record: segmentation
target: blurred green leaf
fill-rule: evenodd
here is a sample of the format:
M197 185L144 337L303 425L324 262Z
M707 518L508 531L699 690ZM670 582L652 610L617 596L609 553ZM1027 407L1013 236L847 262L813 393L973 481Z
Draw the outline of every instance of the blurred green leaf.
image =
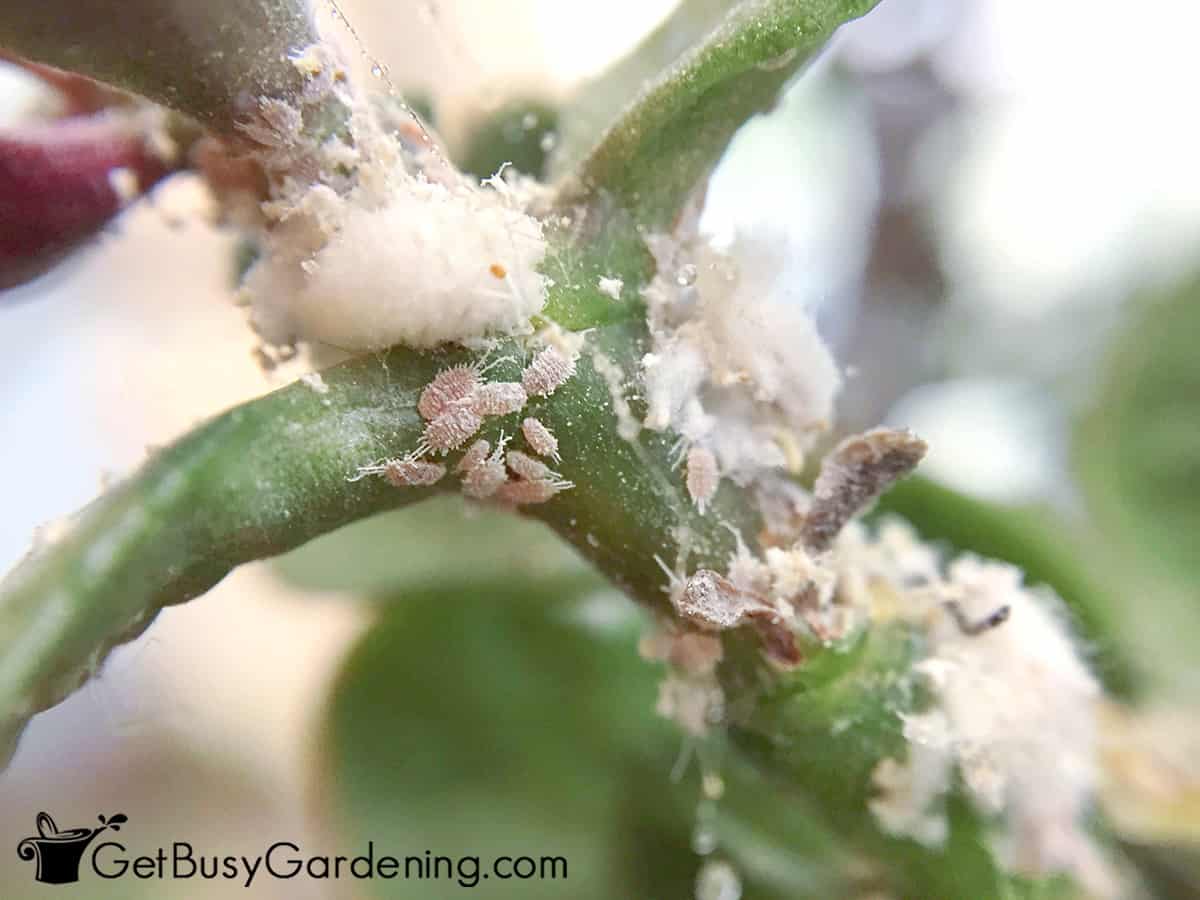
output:
M1095 565L1125 594L1126 623L1148 658L1154 658L1156 673L1164 686L1177 688L1180 677L1192 673L1195 647L1200 638L1200 557L1197 534L1200 523L1200 355L1196 343L1200 330L1200 276L1195 275L1171 287L1137 299L1132 321L1117 335L1094 405L1078 425L1074 449L1075 462L1091 518L1106 544Z
M1161 295L1143 298L1136 317L1117 338L1096 403L1080 425L1076 443L1076 461L1089 506L1099 525L1124 545L1177 576L1194 581L1200 569L1196 530L1200 523L1200 348L1200 280L1191 280Z
M513 101L484 119L469 134L454 161L465 172L484 178L494 175L508 162L519 173L536 178L543 176L547 157L554 144L558 122L558 113L547 104L535 101Z
M333 811L358 845L369 840L397 855L422 855L426 849L444 855L562 855L569 859L569 881L491 881L486 897L648 897L642 873L657 864L623 841L621 809L628 801L621 784L622 770L633 763L654 764L665 782L679 743L668 723L654 716L654 672L647 664L630 665L639 622L633 607L614 604L615 616L603 625L586 625L587 614L568 602L561 582L510 579L494 584L468 582L408 592L350 656L332 697L327 735ZM421 897L458 897L462 890L455 882L422 881ZM375 882L376 896L414 896L414 884ZM597 639L605 628L620 640Z
M635 647L644 620L631 603L578 579L475 581L452 579L387 598L382 618L350 655L333 689L324 734L327 787L324 797L351 850L375 840L378 853L463 855L563 855L569 859L569 881L487 882L481 895L499 897L641 898L686 896L703 859L692 850L700 798L696 759L705 758L725 779L724 797L707 811L719 858L732 858L747 887L746 898L828 897L843 880L847 858L808 807L792 798L780 803L777 788L735 758L716 760L717 747L698 746L685 778L675 783L670 774L688 745L676 727L654 713L659 669L640 660ZM460 897L463 889L453 881L398 882L373 881L374 897Z

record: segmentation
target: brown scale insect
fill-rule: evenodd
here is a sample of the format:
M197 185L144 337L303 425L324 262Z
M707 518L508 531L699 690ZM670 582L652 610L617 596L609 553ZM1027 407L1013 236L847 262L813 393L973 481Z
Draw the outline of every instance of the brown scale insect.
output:
M536 418L529 417L524 419L521 426L523 435L532 450L539 456L552 458L555 462L559 462L558 443L553 433Z
M383 476L391 484L397 487L433 485L446 475L445 465L408 457L388 461L383 464Z
M417 405L418 412L427 422L431 422L444 413L452 403L463 400L471 396L479 385L479 374L475 368L465 365L458 365L438 372L422 392Z
M449 404L444 411L426 425L422 439L422 447L442 454L460 447L477 432L482 423L482 418L472 405L471 398L466 398Z
M689 495L702 515L713 498L719 485L720 476L715 455L709 450L702 447L693 447L688 451L686 467L686 485Z
M473 397L473 409L482 416L502 416L522 410L528 399L526 391L522 384L514 382L496 382L480 385L475 391Z
M573 359L569 359L554 347L546 347L537 354L522 374L522 383L529 396L549 396L575 373L575 363Z

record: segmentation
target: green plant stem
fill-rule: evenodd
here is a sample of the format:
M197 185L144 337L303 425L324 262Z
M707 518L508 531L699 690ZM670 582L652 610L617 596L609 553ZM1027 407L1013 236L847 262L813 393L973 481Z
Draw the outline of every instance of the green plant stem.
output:
M573 95L561 111L556 145L550 157L551 176L571 173L587 152L595 145L606 128L615 121L629 102L688 50L702 39L729 13L729 0L682 0L663 22L649 34L630 52L597 76L583 84Z
M280 553L349 521L426 496L429 491L395 491L378 479L347 482L358 466L385 455L398 446L417 442L422 426L414 408L416 393L438 365L435 357L395 351L387 369L370 357L327 372L326 395L300 382L230 410L155 455L138 472L84 509L63 538L32 553L0 584L0 737L9 743L31 714L58 701L92 672L114 645L137 634L161 607L198 596L242 562Z
M672 67L650 84L604 135L583 162L577 175L561 186L560 206L578 202L594 204L596 193L610 193L644 228L668 230L675 224L688 199L703 185L735 133L750 116L770 109L784 84L818 53L838 26L869 11L877 0L766 0L739 4L722 25Z
M236 119L254 110L258 97L290 98L302 88L302 78L287 55L317 41L308 5L302 0L94 0L10 0L0 12L0 46L31 60L72 71L132 92L193 117L221 134L234 134Z
M360 358L325 371L325 394L299 382L230 410L154 456L139 472L83 510L65 538L32 554L0 584L0 734L12 738L31 714L56 702L91 674L114 645L137 634L161 607L198 596L242 562L279 554L343 524L459 486L452 475L432 489L393 488L377 477L348 482L359 466L408 452L418 444L424 424L414 408L422 388L440 368L471 358L466 354L393 352ZM529 507L628 592L649 605L665 604L663 563L673 568L686 550L689 565L724 566L736 540L720 519L740 528L752 544L759 525L751 504L730 485L716 497L713 515L701 517L687 497L667 436L647 433L633 443L619 437L609 381L596 370L591 352L580 357L578 374L551 397L534 401L514 416L492 420L479 435L497 444L502 432L513 437L523 416L536 415L559 436L563 475L577 485L545 504ZM590 340L617 365L628 368L643 346L644 328L628 323L596 331ZM519 378L521 348L510 344L498 352L513 357L492 369L490 378Z

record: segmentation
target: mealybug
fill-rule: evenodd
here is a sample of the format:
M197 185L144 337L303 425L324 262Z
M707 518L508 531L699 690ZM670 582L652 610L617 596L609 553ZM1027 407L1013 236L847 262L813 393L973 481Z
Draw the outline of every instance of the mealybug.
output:
M359 467L357 474L349 480L356 481L368 475L381 475L392 485L398 487L429 486L440 480L446 473L446 468L440 464L424 461L415 453L411 453L404 457Z
M427 486L435 484L447 473L444 465L407 457L402 459L391 460L383 464L383 475L388 482L396 487L413 486Z
M475 391L473 399L473 409L482 416L500 416L516 412L523 408L528 398L525 388L520 383L510 382L497 382L480 385Z
M720 477L716 458L710 450L702 447L693 447L687 454L686 487L691 498L695 503L699 511L703 515L709 502L713 499L719 484Z
M420 396L417 407L420 415L427 421L432 421L445 412L451 403L470 397L479 385L478 373L474 368L464 365L458 365L439 372L425 388Z
M483 439L478 439L466 451L456 466L456 471L460 473L466 473L486 460L491 449L489 441Z
M477 432L482 423L481 416L473 408L469 398L450 403L441 414L427 424L424 430L422 442L425 447L443 454L461 446Z
M550 430L537 419L532 417L524 419L521 426L523 435L532 450L539 456L553 458L557 463L559 459L557 439Z
M516 505L546 502L560 491L573 487L572 483L563 479L543 463L520 451L509 451L506 456L507 467L520 478L500 485L496 492L497 499Z
M504 438L495 452L489 454L490 446L486 440L478 440L472 444L456 467L462 475L462 487L464 495L476 499L485 499L495 494L496 490L508 480L503 458Z
M529 396L549 396L575 373L575 361L564 356L557 348L547 347L537 354L522 374L522 383Z
M508 451L506 459L508 468L520 477L531 481L556 479L558 476L543 463L520 451Z
M516 480L517 481L507 481L499 486L494 495L497 500L514 505L536 504L545 502L551 499L562 489L557 482Z

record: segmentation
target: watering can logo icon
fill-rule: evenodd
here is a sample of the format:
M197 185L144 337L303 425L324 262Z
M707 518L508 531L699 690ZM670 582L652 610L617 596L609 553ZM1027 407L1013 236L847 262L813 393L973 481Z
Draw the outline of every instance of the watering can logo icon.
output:
M97 817L101 827L93 828L74 828L60 831L51 816L43 811L36 816L37 835L24 838L17 846L18 857L23 860L36 860L35 880L40 883L55 884L70 884L79 881L79 867L85 851L94 838L106 830L119 831L122 824L128 821L127 816L119 813L106 818L103 814Z

